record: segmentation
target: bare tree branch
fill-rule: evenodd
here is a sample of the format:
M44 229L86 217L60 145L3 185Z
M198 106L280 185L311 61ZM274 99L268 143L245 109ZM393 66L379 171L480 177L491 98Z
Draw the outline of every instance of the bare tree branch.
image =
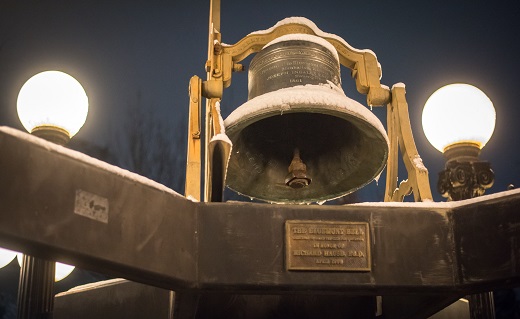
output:
M121 130L116 133L115 143L112 147L118 163L122 167L161 183L179 192L183 192L183 183L185 172L183 168L185 160L184 142L183 135L185 124L175 125L164 125L165 121L160 118L148 108L143 106L141 94L137 93L135 102L130 104L124 118L124 124ZM178 121L180 119L171 119Z

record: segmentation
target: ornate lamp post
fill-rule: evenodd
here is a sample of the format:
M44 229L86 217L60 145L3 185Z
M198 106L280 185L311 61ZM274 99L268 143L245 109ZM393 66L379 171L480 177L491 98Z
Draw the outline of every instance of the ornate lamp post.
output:
M433 93L426 103L423 112L422 122L425 134L432 145L444 154L446 161L445 169L440 172L437 187L439 193L450 201L469 199L483 195L486 189L490 188L494 182L494 175L489 162L479 160L480 151L489 140L494 130L496 114L492 103L488 97L476 87L465 84L452 84L443 87ZM469 295L471 318L494 318L494 306L492 293Z
M47 71L38 74L29 79L22 87L18 96L17 107L19 117L24 127L32 134L60 145L65 145L79 130L84 124L88 111L88 99L84 90L80 83L68 74L57 71ZM53 286L55 278L55 262L28 255L24 255L21 265L20 280L18 295L18 318L52 318L52 312L54 300Z
M468 199L483 195L485 191L493 185L494 175L489 163L479 160L480 151L490 139L495 126L495 111L492 103L484 93L475 87L465 84L452 84L437 90L428 100L425 105L422 118L424 131L429 141L435 148L444 153L447 162L445 169L439 174L438 191L449 200L459 200Z

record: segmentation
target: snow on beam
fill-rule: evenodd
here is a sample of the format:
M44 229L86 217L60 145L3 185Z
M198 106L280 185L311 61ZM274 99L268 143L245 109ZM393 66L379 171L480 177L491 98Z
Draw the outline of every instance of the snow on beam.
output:
M148 278L154 282L160 282L163 276L181 286L187 281L193 282L195 278L196 205L167 187L138 175L13 129L0 127L0 147L3 151L0 160L0 245L40 257L54 259L85 268L131 279Z

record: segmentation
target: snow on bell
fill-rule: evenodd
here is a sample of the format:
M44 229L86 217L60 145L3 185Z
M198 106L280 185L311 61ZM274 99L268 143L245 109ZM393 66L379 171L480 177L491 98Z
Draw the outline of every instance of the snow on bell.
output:
M364 106L346 96L341 88L339 59L335 48L327 41L317 36L298 34L293 34L280 37L268 44L252 59L249 70L249 92L248 101L233 111L225 121L226 131L234 145L227 172L226 185L234 191L254 198L277 203L303 203L318 202L344 196L366 185L379 175L386 164L388 153L388 137L380 121Z

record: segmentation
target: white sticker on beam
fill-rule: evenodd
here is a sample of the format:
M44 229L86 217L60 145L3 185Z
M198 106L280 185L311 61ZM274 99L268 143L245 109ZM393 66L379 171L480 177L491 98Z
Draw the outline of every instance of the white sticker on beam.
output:
M108 223L109 205L108 199L85 191L78 189L76 193L74 211L74 213L91 219L105 223Z

